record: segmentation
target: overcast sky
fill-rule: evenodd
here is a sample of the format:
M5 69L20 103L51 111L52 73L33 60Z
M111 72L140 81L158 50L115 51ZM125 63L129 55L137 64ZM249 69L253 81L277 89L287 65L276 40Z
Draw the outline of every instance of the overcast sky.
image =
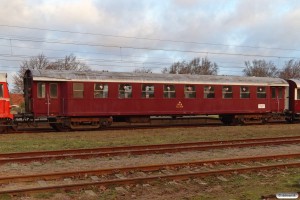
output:
M18 70L21 62L33 56L43 54L51 60L62 58L71 53L95 70L124 71L132 71L137 68L151 68L153 72L160 73L163 67L167 67L175 62L184 60L189 61L195 57L207 57L219 65L219 75L242 75L245 61L256 59L264 59L268 61L273 61L280 69L288 59L300 59L300 1L292 0L167 0L160 1L152 0L31 0L0 0L0 71L6 72L10 75Z

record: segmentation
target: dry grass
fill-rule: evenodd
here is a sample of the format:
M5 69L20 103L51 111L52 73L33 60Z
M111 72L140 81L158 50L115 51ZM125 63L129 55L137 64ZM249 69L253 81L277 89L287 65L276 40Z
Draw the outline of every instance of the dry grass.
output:
M222 140L227 140L247 138L270 137L291 136L300 135L300 125L296 124L284 124L282 125L265 125L243 126L231 126L209 127L196 127L152 129L128 130L122 130L114 131L106 130L100 131L72 132L29 134L16 134L0 135L0 153L9 152L35 151L46 150L68 149L81 148L88 148L108 146L136 145L149 144L175 143L186 142Z

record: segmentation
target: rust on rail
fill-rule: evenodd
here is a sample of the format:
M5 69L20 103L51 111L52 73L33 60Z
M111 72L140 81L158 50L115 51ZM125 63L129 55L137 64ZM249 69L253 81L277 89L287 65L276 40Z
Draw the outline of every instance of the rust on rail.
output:
M217 170L213 171L199 172L183 173L179 174L163 175L144 177L135 178L117 179L104 181L94 182L83 183L71 184L59 185L42 187L30 188L18 189L6 190L0 191L0 194L9 194L26 193L33 192L50 191L62 189L75 189L86 188L92 186L100 186L121 185L125 185L139 183L149 182L157 180L186 180L191 178L195 178L208 176L221 174L244 173L254 171L266 170L280 168L285 168L290 167L288 168L300 167L300 162L295 163L281 164L265 166L254 167L250 167L231 169Z
M53 159L78 158L84 159L87 158L109 156L126 155L130 154L135 155L149 154L166 153L171 153L187 151L194 151L214 149L229 148L236 148L256 146L278 145L287 144L293 144L300 143L300 136L295 137L266 138L253 139L221 141L205 142L184 143L155 145L137 146L110 147L97 148L91 149L85 149L63 150L55 151L33 152L14 153L0 154L0 164L12 162L19 162L42 161Z
M259 161L264 160L281 159L285 159L296 158L300 157L300 152L295 154L282 154L262 156L244 157L240 157L229 159L219 159L209 160L190 162L171 163L165 164L161 164L142 166L136 166L117 168L100 169L94 170L75 171L71 172L61 172L42 174L26 175L18 176L0 177L0 183L13 182L19 181L26 182L24 181L42 180L40 179L47 180L53 180L58 178L73 177L83 177L89 175L107 175L117 173L115 172L122 173L132 171L156 171L168 168L169 169L176 168L180 168L188 166L201 166L205 164L223 164L234 163Z

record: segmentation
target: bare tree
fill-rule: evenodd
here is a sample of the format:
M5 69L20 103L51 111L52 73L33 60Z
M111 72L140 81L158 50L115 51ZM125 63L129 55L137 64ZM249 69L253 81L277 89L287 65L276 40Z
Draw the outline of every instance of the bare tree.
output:
M250 61L246 61L245 63L246 67L243 71L244 75L247 76L266 77L278 77L279 73L279 71L273 62L267 62L264 60L253 60L251 64Z
M23 93L23 78L24 74L27 69L45 69L49 64L49 62L46 56L42 54L39 55L35 57L32 57L28 60L22 61L20 68L16 74L14 75L13 76L13 83L14 85L12 93Z
M218 69L218 65L215 63L213 63L206 57L201 59L199 58L194 58L188 65L191 69L192 70L192 74L211 75L217 75Z
M42 54L39 55L34 57L32 57L28 60L23 61L20 66L20 68L17 73L17 74L13 75L13 82L14 86L12 92L15 93L23 93L23 78L24 74L27 69L36 69L55 70L74 70L78 71L89 70L90 68L83 63L79 61L77 61L76 57L72 54L71 54L63 59L60 59L56 61L52 62L50 62L46 56Z
M203 58L195 58L187 64L186 61L185 61L173 63L169 68L165 67L162 71L163 73L178 74L189 74L208 75L216 75L218 71L218 66L216 63L212 63L207 57Z
M292 59L293 60L290 60L286 62L284 67L282 71L280 71L279 77L284 79L299 78L300 78L300 61L296 61Z
M56 61L49 64L45 69L50 70L50 69L57 70L72 70L79 71L90 70L90 68L84 63L77 60L76 58L77 57L72 54L70 54L63 59L59 59Z
M186 65L185 61L181 61L183 62L178 62L174 63L169 67L165 67L162 71L162 73L179 74L185 74L189 73L186 67Z

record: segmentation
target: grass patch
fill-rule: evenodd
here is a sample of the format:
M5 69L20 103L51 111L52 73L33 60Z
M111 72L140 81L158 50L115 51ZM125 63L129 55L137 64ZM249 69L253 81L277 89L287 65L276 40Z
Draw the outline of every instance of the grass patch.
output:
M95 131L67 132L31 134L12 134L0 135L0 153L14 152L35 151L82 148L91 148L107 146L141 145L152 144L172 143L219 140L226 140L250 138L267 137L293 136L300 135L300 126L296 124L275 125L233 126L207 127L197 127L173 128L151 129L127 130L109 131L111 130Z
M55 193L47 192L45 193L39 193L34 195L34 198L39 199L48 199L53 198Z
M8 194L1 194L0 196L0 200L12 200L12 197Z
M261 199L261 196L265 196L282 192L299 192L300 190L299 179L300 181L300 169L289 169L285 171L289 174L284 175L275 171L264 173L272 174L272 177L265 177L254 173L246 175L250 177L250 179L245 179L238 175L227 177L229 182L216 182L209 180L204 180L209 183L209 187L213 188L217 186L221 186L222 190L215 191L211 190L205 193L205 195L201 194L193 196L191 199L195 200L198 199L224 199L225 196L226 199L239 200L248 200Z

